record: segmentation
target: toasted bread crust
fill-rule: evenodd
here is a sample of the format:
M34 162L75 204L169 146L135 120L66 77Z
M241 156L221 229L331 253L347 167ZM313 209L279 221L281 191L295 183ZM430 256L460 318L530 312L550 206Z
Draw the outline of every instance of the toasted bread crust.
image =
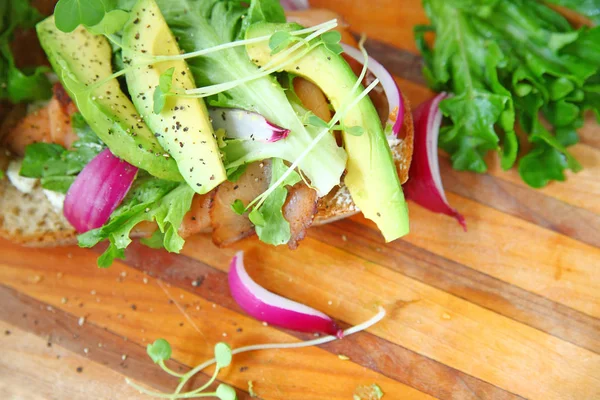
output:
M77 242L75 231L61 213L56 213L40 187L36 187L30 194L21 193L4 178L0 183L0 236L13 242L33 247L53 247L70 245Z

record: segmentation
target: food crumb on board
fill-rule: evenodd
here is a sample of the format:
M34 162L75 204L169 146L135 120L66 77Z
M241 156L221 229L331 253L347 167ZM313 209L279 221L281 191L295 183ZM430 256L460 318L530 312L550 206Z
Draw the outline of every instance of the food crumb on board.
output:
M64 304L66 304L68 302L68 298L66 297L62 297L61 299L61 303Z
M148 278L145 277L142 279L144 284L148 284L149 281Z
M338 354L338 358L341 360L347 361L345 360L349 360L351 359L347 356L342 354Z
M80 327L83 326L86 320L87 319L83 316L78 319L78 324Z
M127 358L127 355L125 354L124 353L121 357L121 358L124 362Z
M89 354L89 348L85 347L87 348L84 348L83 350L86 355Z

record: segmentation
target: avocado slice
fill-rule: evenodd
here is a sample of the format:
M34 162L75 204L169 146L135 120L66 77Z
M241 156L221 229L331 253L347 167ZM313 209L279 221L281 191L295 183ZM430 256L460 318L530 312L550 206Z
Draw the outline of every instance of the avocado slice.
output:
M365 131L360 137L343 132L343 139L348 158L345 181L354 202L366 217L374 221L388 242L409 233L408 210L390 148L383 130L380 118L372 102L367 95L346 116L343 122L346 127L359 126ZM351 90L356 81L357 77L342 56L334 53L322 46L318 46L298 61L284 66L285 71L301 76L320 87L336 110L351 96ZM297 24L277 24L260 22L250 26L246 34L247 39L263 36L268 36L278 31L295 31L303 28ZM246 48L249 58L262 67L273 58L267 40L259 43L249 44ZM354 96L361 92L357 91Z
M40 42L61 82L92 129L115 155L159 178L181 182L182 177L174 160L165 156L165 151L140 117L132 103L122 91L117 80L113 79L94 89L89 87L113 74L111 62L112 56L111 46L104 36L91 34L82 25L70 33L64 33L56 28L54 17L52 16L37 24L37 31Z
M161 74L174 67L173 87L180 90L196 88L193 77L184 59L157 63L132 69L126 76L129 90L135 105L160 142L176 161L184 178L197 193L205 194L226 180L226 173L206 107L202 99L173 96L168 97L163 111L159 114L153 113L153 93L159 82ZM131 17L124 29L122 41L124 59L127 64L136 65L146 63L152 56L180 54L180 49L159 8L154 0L139 0L131 11Z

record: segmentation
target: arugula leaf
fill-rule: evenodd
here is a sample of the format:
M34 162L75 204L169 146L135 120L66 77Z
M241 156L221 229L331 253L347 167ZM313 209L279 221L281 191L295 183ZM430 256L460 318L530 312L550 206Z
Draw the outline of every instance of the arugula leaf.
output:
M74 31L81 23L87 27L92 27L100 23L103 19L106 13L110 11L114 8L114 2L107 0L59 0L55 8L55 19L56 27L60 30L67 33Z
M284 218L282 209L287 198L288 192L286 186L292 186L301 181L300 175L294 170L285 180L282 184L269 195L261 207L252 211L249 216L251 220L255 225L256 231L261 241L274 245L280 245L288 243L291 237L291 234L289 222ZM272 175L270 184L272 185L289 169L281 159L273 159L271 166Z
M16 64L10 45L14 32L17 28L28 29L34 27L36 22L42 19L41 14L29 4L28 0L6 0L0 3L0 99L7 99L14 103L48 99L52 94L51 85L45 74L51 70L44 66L19 69Z
M438 91L445 90L455 94L440 104L440 109L452 122L440 131L439 146L449 153L455 169L485 172L487 168L484 157L490 150L500 151L502 168L508 169L515 163L518 151L518 141L513 127L516 119L533 144L531 151L522 158L519 168L522 178L531 186L540 187L553 180L564 180L564 169L579 171L582 167L569 153L565 146L578 142L576 130L582 123L584 110L591 109L600 115L599 103L595 101L600 67L600 28L574 30L565 18L545 5L537 2L524 0L423 0L424 5L432 23L431 27L418 27L414 32L425 62L424 74L430 86ZM433 49L428 46L424 34L432 30L436 32L436 40ZM544 128L541 119L542 114L552 126L551 130Z
M163 246L167 251L178 253L183 246L184 240L178 235L178 230L186 213L190 210L193 196L195 192L185 183L179 183L148 177L139 177L123 202L103 227L84 233L78 237L79 247L92 247L104 240L108 239L110 243L108 248L98 260L99 267L107 267L111 265L115 258L124 258L124 250L132 241L130 237L131 231L138 223L145 221L156 221L160 231L163 235Z
M72 118L72 126L79 139L73 143L72 149L68 150L58 144L42 143L36 143L28 145L25 150L25 155L20 175L33 178L41 178L41 183L43 188L63 193L67 192L74 180L76 175L98 154L104 149L104 145L87 124L80 113L75 113Z

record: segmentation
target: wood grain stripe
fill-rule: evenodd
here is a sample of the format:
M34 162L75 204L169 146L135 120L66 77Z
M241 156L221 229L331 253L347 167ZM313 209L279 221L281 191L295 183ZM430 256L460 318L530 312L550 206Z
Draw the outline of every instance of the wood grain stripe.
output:
M107 367L123 375L122 380L123 386L127 386L124 381L125 375L137 382L161 391L171 392L177 385L178 380L165 373L151 361L146 352L145 347L111 331L106 328L102 328L91 322L87 321L80 326L78 317L72 314L32 298L6 286L0 285L0 319L9 323L21 329L46 339L47 347L57 345L89 360ZM179 372L186 372L190 368L174 359L166 363L172 369ZM197 387L210 378L201 372L189 385ZM238 399L250 399L248 393L238 389ZM92 376L87 379L96 379ZM212 387L217 388L215 383ZM86 374L81 377L86 378Z
M573 239L542 228L536 225L494 210L475 202L453 194L448 194L449 201L465 215L469 229L467 233L458 230L455 221L442 215L434 215L421 207L410 204L411 234L406 236L403 240L434 253L562 304L594 317L600 317L600 271L597 267L600 263L600 249L579 242ZM360 215L351 218L362 224L373 226L372 222L366 220Z
M0 359L0 394L4 400L60 400L64 399L73 400L104 399L148 400L147 396L141 394L136 390L128 386L124 381L124 376L92 361L86 357L75 354L57 345L48 346L46 340L29 333L0 320L0 331L3 336L0 341L3 347Z
M311 237L367 260L394 270L419 281L447 292L505 316L592 351L600 354L600 320L594 318L507 283L415 246L403 240L383 246L379 230L348 220L344 220L312 229L309 233Z
M520 397L468 375L369 333L350 336L342 340L321 347L334 354L342 354L348 356L354 362L388 377L411 386L423 392L441 399L459 398L464 399L514 399ZM220 306L235 311L240 311L239 307L228 293L228 286L226 273L197 260L183 256L179 256L162 251L150 249L135 242L127 252L127 264L152 276L157 276L173 285L194 293ZM305 340L311 336L290 331L286 333ZM203 282L198 286L193 286L193 282ZM170 267L177 264L177 268Z
M3 259L0 263L0 281L40 301L78 316L85 315L88 322L104 327L141 345L162 336L172 344L174 356L185 365L195 365L212 357L212 345L220 341L226 341L233 347L259 343L289 342L295 340L291 335L263 325L259 322L229 310L195 295L174 287L167 287L170 298L162 291L156 279L116 262L111 269L102 270L95 267L96 254L87 250L75 248L69 249L70 258L66 258L64 249L31 250L26 260L20 257L22 249L0 240L0 248ZM222 380L239 388L246 388L248 379L254 381L256 391L266 399L298 399L333 400L350 398L357 385L377 383L387 392L406 399L428 399L432 397L350 361L340 360L337 356L319 348L307 348L290 351L266 351L236 356L232 365L219 376ZM171 301L177 301L189 316L189 321ZM359 316L365 320L373 315L373 309ZM71 298L66 304L60 301L66 292ZM169 267L175 272L179 267L175 264ZM34 283L31 278L36 276L41 278ZM57 273L63 274L59 279Z
M452 170L448 158L440 157L441 171L445 189L462 197L470 199L506 214L514 216L542 227L570 237L579 241L600 248L600 219L600 215L584 209L576 207L537 191L492 176Z
M334 247L307 238L297 251L262 246L257 240L246 240L237 246L246 251L248 269L251 276L260 277L260 283L271 290L296 300L303 301L341 320L356 323L370 313L374 304L383 304L389 311L388 317L372 330L374 334L516 394L529 398L592 398L600 394L600 356L594 353L497 314L383 267L365 261ZM209 237L198 236L189 240L184 253L224 271L234 250L213 252ZM539 384L531 386L532 380Z

